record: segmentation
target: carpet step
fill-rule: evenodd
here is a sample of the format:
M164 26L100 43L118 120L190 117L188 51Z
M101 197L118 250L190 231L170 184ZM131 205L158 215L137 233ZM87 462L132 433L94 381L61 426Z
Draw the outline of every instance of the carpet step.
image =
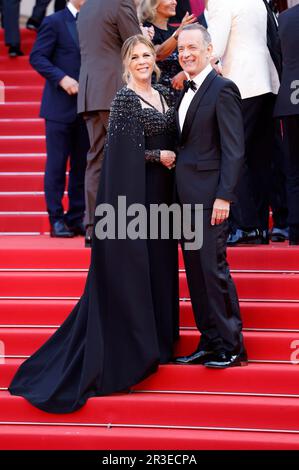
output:
M29 194L23 193L7 194L0 193L0 211L46 211L46 205L44 193L40 194ZM68 202L67 196L65 196L63 202L65 210L67 210Z
M45 132L45 125L43 119L0 119L0 135L10 135L14 136L25 135L43 135ZM14 170L18 170L17 166Z
M11 58L7 56L1 56L0 59L0 74L2 70L31 70L31 67L29 63L29 59L28 55L24 55L24 56L13 58Z
M86 276L86 272L15 272L0 272L0 296L53 296L57 297L80 296L85 285ZM261 300L259 299L272 300L280 299L291 300L298 300L299 284L299 275L289 274L246 274L237 272L232 275L236 284L239 296L242 299ZM180 273L180 298L190 298L185 273Z
M40 101L42 96L43 86L27 86L6 86L4 90L5 102L17 102Z
M264 332L245 332L244 334L246 347L248 351L249 359L253 361L273 361L298 362L299 358L299 346L298 333ZM0 345L2 349L2 355L9 356L27 356L31 354L41 346L56 330L56 328L37 328L30 327L26 328L0 328ZM192 353L197 347L199 340L199 335L197 331L193 330L182 330L179 341L176 347L176 355L183 355Z
M15 154L8 153L0 154L0 172L14 172L16 171L21 172L44 172L45 168L46 158L46 154L41 153Z
M76 238L69 240L65 240L51 239L47 236L29 237L22 236L10 238L5 236L1 238L0 253L0 268L73 268L87 268L89 261L89 251L83 247L80 239ZM231 268L235 270L268 270L298 270L299 264L299 246L293 246L272 244L268 246L256 248L250 247L236 247L228 249L228 258ZM20 191L21 180L18 180L18 184L15 185L15 190ZM43 188L36 183L35 188ZM39 184L42 178L38 176ZM5 184L5 178L0 182ZM8 191L13 191L12 186ZM27 185L31 188L31 182ZM183 263L180 268L184 268ZM270 264L271 259L273 264Z
M0 325L25 325L58 326L64 321L76 303L76 300L52 300L32 299L28 300L18 299L2 299L0 302ZM241 313L243 321L243 325L245 329L275 330L299 330L299 303L244 302L240 302ZM180 326L183 328L195 328L194 318L191 303L189 302L180 302Z
M216 394L223 395L249 395L259 396L264 395L291 396L294 398L299 398L298 384L299 372L297 366L290 364L273 364L251 363L246 367L238 367L222 370L213 370L200 365L184 366L169 364L160 366L158 372L150 376L145 380L131 388L138 393L151 392L192 393L198 396L198 401L203 394L210 395ZM0 388L5 390L9 386L18 368L25 359L10 359L5 358L0 363ZM280 378L279 382L276 377Z
M0 172L0 186L2 192L13 192L44 191L44 172Z
M0 392L0 409L1 421L12 422L22 422L29 421L34 422L87 424L100 423L106 425L111 424L143 426L214 427L244 429L299 431L299 410L298 403L299 399L291 398L224 396L200 396L181 394L155 394L151 393L139 394L121 394L113 396L91 398L83 408L66 416L42 412L31 405L21 397L13 397L7 392Z
M0 233L8 233L12 234L17 233L30 233L36 235L47 233L49 233L49 221L47 213L18 213L0 212Z
M262 450L299 450L299 438L297 434L247 431L235 431L199 430L148 428L123 428L115 426L105 428L98 426L91 427L81 426L56 426L33 424L28 425L0 425L0 450L7 450L108 450L143 450L147 449L158 450Z
M45 136L41 135L42 136L33 135L35 136L22 136L18 137L10 136L0 137L0 153L46 153L46 147Z
M20 119L25 118L39 118L40 104L39 102L22 102L20 103L16 102L14 103L8 103L0 104L0 119L7 119L11 118L16 119L16 118ZM9 148L7 152L14 153ZM5 153L1 151L0 153Z
M295 300L299 299L299 274L265 274L233 273L232 276L236 285L239 297L242 299L277 300L275 299ZM180 273L180 298L189 298L190 296L185 273Z
M32 69L30 70L22 70L24 71L11 70L1 71L0 79L4 84L6 86L35 86L40 85L40 86L44 85L45 80L34 70Z

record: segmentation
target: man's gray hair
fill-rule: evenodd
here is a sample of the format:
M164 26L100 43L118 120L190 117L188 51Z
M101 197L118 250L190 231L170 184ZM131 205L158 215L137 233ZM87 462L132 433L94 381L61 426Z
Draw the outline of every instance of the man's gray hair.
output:
M201 32L203 41L206 47L212 42L211 36L207 29L201 25L197 23L192 24L188 25L187 25L182 28L181 32L188 31L199 31Z

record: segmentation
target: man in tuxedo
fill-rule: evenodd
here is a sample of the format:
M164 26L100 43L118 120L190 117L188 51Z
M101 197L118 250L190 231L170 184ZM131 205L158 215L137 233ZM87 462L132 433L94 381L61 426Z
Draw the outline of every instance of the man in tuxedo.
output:
M76 235L84 235L85 231L83 221L85 205L84 198L84 180L86 164L86 157L89 146L88 132L81 116L77 116L77 106L78 82L80 67L80 51L76 25L76 21L79 11L85 0L70 0L65 9L46 17L39 30L37 38L30 56L30 63L46 80L42 101L40 116L45 118L46 134L47 158L45 172L45 194L51 229L51 236L58 237L72 237ZM68 189L69 207L65 216L62 201L65 188L66 172L68 157L70 157L70 167Z
M236 192L238 202L232 207L231 220L232 233L229 239L229 245L249 243L260 244L268 243L268 227L270 196L270 187L271 157L274 140L274 128L273 111L275 100L279 87L279 77L281 70L281 60L276 18L269 5L267 0L209 0L209 29L212 39L215 57L221 59L223 76L234 81L240 90L242 98L242 111L245 128L245 162Z
M31 30L37 30L46 14L46 11L48 6L51 2L53 0L36 0L35 6L34 6L31 17L27 20L26 27ZM55 3L54 8L55 12L59 11L65 8L66 4L66 0L55 0Z
M91 246L94 219L96 195L98 190L104 147L104 142L106 136L111 103L117 91L123 86L122 74L121 48L124 41L130 36L141 33L137 17L136 6L133 0L88 0L80 12L78 27L82 61L79 81L78 112L83 114L86 122L90 140L90 148L87 158L87 166L85 180L85 190L86 212L85 220L86 232L85 243L87 247Z
M283 12L278 18L279 24L279 34L281 43L283 60L283 67L281 84L278 95L275 108L275 115L283 119L284 133L284 139L286 146L286 165L287 187L289 218L290 231L289 238L289 244L294 245L299 245L299 56L298 52L299 34L299 4L292 8Z
M237 292L229 270L226 258L226 244L228 229L228 217L231 203L235 201L235 189L244 156L244 136L239 89L233 82L217 75L210 65L212 50L211 38L207 30L200 25L196 24L184 27L178 38L179 62L189 79L176 107L180 144L176 166L176 181L178 198L181 204L203 205L203 244L201 250L187 250L183 240L182 246L187 278L196 325L201 333L198 349L189 356L177 358L176 362L180 364L203 364L208 367L225 368L246 364L247 356L243 343L242 328Z

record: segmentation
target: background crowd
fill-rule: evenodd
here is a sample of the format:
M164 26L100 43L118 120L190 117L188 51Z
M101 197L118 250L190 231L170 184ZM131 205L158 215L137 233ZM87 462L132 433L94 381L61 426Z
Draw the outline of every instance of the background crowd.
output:
M175 102L187 77L180 67L177 54L177 35L182 26L198 21L210 31L214 48L212 64L219 73L235 82L241 93L246 145L245 162L237 189L238 202L232 205L230 220L231 232L227 243L232 246L243 244L267 244L271 238L275 243L289 239L290 244L299 244L299 93L295 93L299 85L299 1L293 0L180 0L69 0L55 0L55 10L61 13L45 17L49 0L37 0L26 28L37 30L37 39L30 57L31 64L46 80L40 115L46 120L47 162L45 176L45 192L52 236L70 237L85 234L86 245L90 247L96 195L99 182L111 102L116 93L123 86L120 50L126 38L141 32L153 41L161 74L159 81L170 90ZM22 55L19 25L20 0L0 0L6 43L10 57ZM65 215L62 204L67 161L70 156L70 173L68 186L69 208ZM272 208L273 228L269 231L269 208Z

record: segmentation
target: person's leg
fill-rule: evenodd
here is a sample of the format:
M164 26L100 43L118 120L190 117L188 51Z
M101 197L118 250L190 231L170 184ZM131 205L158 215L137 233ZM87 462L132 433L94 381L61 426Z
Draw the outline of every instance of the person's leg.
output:
M47 8L51 1L52 0L36 0L35 6L33 8L30 20L34 20L39 24L41 23L46 14L46 12Z
M84 189L84 183L86 167L87 155L89 147L89 140L85 122L81 116L78 116L72 128L70 161L70 167L68 187L69 206L67 214L65 216L65 221L68 227L72 229L80 226L83 222L85 208Z
M3 0L2 10L3 14L5 34L5 45L15 48L20 48L20 40L21 42L19 25L20 5L20 0Z
M299 156L298 152L299 144L299 115L292 116L288 116L284 118L284 139L286 146L286 153L285 151L286 160L287 195L289 214L288 218L290 229L289 240L290 238L290 244L299 244Z
M55 0L55 4L54 8L55 12L56 12L65 8L66 4L66 0Z
M84 116L89 136L90 146L87 157L87 164L85 176L85 199L86 211L84 223L86 227L87 235L91 237L94 220L96 197L100 179L100 175L103 157L105 139L107 131L109 116L109 111L99 111L97 112L86 113Z
M272 209L273 223L273 228L271 232L271 239L275 242L284 242L288 237L288 213L286 193L286 186L285 165L284 150L282 136L281 121L278 119L275 120L275 135L271 170L270 204Z
M44 183L46 203L51 226L57 221L63 221L64 217L64 210L62 202L65 190L67 161L70 154L71 146L71 134L70 124L60 123L52 121L46 120L46 137L47 157L45 171L45 178Z

